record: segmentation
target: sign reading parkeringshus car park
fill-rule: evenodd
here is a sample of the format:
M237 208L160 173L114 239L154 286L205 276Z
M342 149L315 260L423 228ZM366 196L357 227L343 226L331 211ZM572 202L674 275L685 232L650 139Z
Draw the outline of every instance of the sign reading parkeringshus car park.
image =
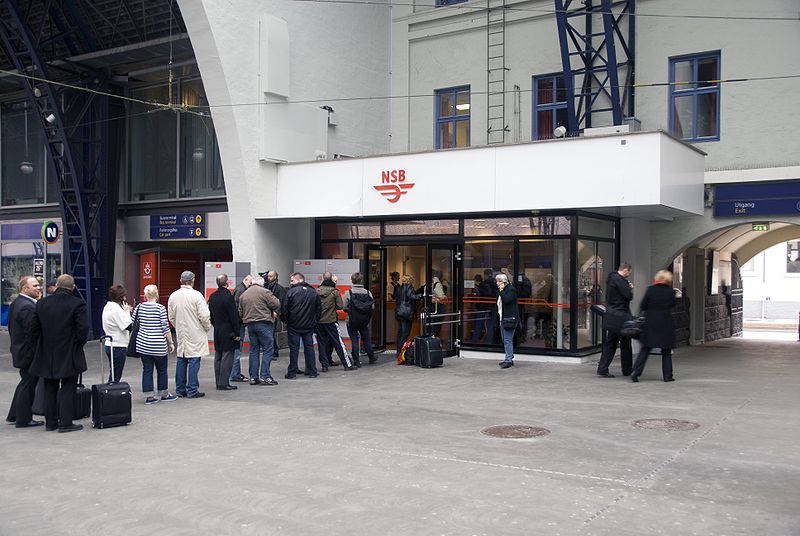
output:
M150 238L154 240L169 239L179 239L184 240L206 238L206 214L202 213L179 213L175 214L150 215Z
M714 215L722 217L788 215L800 215L800 181L765 182L716 185L714 195Z

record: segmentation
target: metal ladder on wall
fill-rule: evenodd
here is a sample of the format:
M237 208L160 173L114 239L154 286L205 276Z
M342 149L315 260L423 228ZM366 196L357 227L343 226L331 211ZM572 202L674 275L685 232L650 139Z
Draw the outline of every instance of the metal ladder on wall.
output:
M506 11L505 0L487 0L487 144L497 144L504 143L506 133L510 130L505 117L505 76L507 69L505 65L505 25Z

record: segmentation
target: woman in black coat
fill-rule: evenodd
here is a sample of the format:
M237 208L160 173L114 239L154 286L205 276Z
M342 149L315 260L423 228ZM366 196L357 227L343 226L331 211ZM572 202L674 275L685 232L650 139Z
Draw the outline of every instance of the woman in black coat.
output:
M396 352L398 357L411 332L411 327L417 308L420 296L414 291L414 278L410 275L403 275L403 284L395 289L394 297L396 302L395 315L397 326Z
M499 273L495 278L497 287L499 290L497 305L503 344L504 345L505 357L504 361L499 363L500 368L506 369L513 366L513 360L514 356L513 351L514 335L519 324L519 313L517 299L518 294L516 288L510 284L508 276L503 273Z
M642 346L633 368L631 378L632 382L637 382L644 369L651 348L660 348L662 355L662 365L663 381L668 382L674 381L672 366L671 350L674 346L674 327L672 317L672 310L675 305L675 294L672 285L672 274L666 270L661 270L655 276L654 284L648 288L640 304L640 311L646 318L644 331L641 340Z

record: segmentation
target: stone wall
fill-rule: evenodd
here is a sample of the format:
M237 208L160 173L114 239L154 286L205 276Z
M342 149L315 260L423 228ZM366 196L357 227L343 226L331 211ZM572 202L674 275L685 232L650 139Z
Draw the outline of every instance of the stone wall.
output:
M709 342L720 339L730 337L731 333L731 320L729 304L729 296L723 292L719 294L705 296L704 321L704 341Z
M689 299L684 297L676 298L676 304L673 310L673 320L675 332L675 343L676 347L685 346L689 345L690 327Z

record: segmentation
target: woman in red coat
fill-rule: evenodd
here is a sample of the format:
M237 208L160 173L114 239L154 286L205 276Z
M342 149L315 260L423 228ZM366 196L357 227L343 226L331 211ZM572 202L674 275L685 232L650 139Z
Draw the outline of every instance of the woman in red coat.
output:
M660 348L662 355L662 365L663 381L668 382L674 381L672 367L671 351L674 346L674 326L672 318L672 310L675 305L675 294L672 285L672 274L666 270L660 270L655 276L654 284L648 288L640 304L640 313L646 317L645 326L641 341L642 347L634 364L631 376L632 382L637 382L644 369L651 348Z

